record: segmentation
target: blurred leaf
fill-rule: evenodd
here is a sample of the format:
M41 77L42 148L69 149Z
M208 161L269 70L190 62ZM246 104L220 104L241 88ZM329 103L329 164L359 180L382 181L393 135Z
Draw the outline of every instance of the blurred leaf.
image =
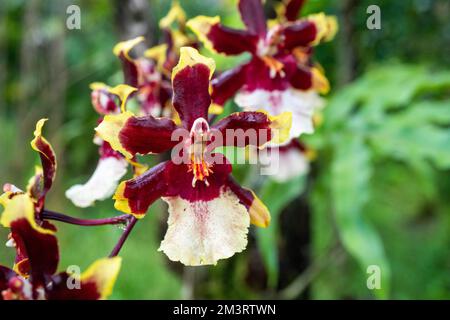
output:
M359 263L364 272L371 265L378 265L381 269L382 280L380 290L375 290L374 293L377 297L383 298L387 298L389 292L390 276L390 272L388 263L384 253L382 242L374 228L366 220L363 215L364 209L369 197L369 180L372 174L371 170L370 157L369 151L359 136L343 136L335 155L331 170L331 189L335 207L334 207L336 223L339 230L339 234L343 244L350 254L352 254Z
M437 181L443 170L450 168L450 103L449 99L450 75L448 71L433 71L426 67L395 64L373 68L361 78L345 88L332 98L324 113L325 122L312 142L319 151L320 164L318 182L319 191L314 192L313 206L315 215L320 217L313 220L315 233L331 219L336 223L336 232L346 249L355 259L362 269L360 274L353 274L344 268L340 272L343 281L318 281L318 287L312 292L319 294L318 298L329 297L361 296L361 289L365 288L366 268L373 264L380 266L382 271L382 289L372 292L379 298L408 296L407 283L399 273L404 272L398 267L407 263L405 257L420 244L397 234L410 229L419 221L420 226L425 222L441 227L443 218L435 214L441 211ZM325 238L314 235L313 259L323 254L326 247L332 246L332 237ZM429 257L416 268L411 265L409 275L424 268L443 263L441 257ZM322 278L331 280L336 272L329 269ZM402 287L394 287L393 280L401 278ZM426 279L437 279L431 274L417 282L426 283ZM442 234L447 229L443 227L436 234ZM436 247L442 246L428 239ZM438 289L429 292L439 293Z
M450 129L441 125L450 124L450 103L448 102L421 102L410 106L403 112L389 116L380 127L371 134L371 139L378 151L385 155L407 162L416 161L420 159L430 160L440 169L450 169Z

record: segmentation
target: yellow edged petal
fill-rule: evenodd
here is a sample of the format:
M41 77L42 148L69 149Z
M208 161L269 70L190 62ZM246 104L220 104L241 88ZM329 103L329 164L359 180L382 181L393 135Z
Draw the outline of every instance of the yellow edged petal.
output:
M4 208L3 212L0 219L0 224L6 228L10 228L12 223L18 220L22 219L26 219L32 228L37 231L44 234L54 234L55 232L51 230L42 228L36 223L34 215L34 205L33 201L29 195L24 193L20 194L13 194L9 192L5 192L0 198L0 203Z
M256 195L253 191L249 190L252 194L254 198L254 199L249 209L250 218L252 224L257 226L260 227L265 228L269 226L271 219L270 213L268 209L265 205Z
M42 139L46 144L50 145L50 144L42 135L42 130L45 123L48 119L46 118L42 118L44 119L41 119L37 122L36 127L34 133L34 138L31 142L31 145L34 150L38 152L41 152L38 147L37 145L37 141L38 139Z
M316 45L322 41L329 41L333 39L338 30L338 23L336 17L332 16L327 16L323 12L315 14L309 15L306 19L313 22L317 28L317 33L316 38L311 45Z
M27 190L27 193L31 195L33 190L32 190L35 185L36 187L36 180L42 178L43 176L43 170L41 166L35 166L35 174L29 179L26 190Z
M339 29L337 17L335 16L328 16L326 17L328 28L327 34L324 37L324 41L330 41L334 38L337 33Z
M133 176L136 177L140 176L142 174L149 169L148 165L143 164L132 160L130 159L126 159L127 162L132 165L133 169Z
M103 120L95 129L97 133L102 139L110 144L113 149L123 154L126 158L130 159L134 156L123 147L119 139L120 132L130 117L134 114L128 111L127 111L121 114L113 115L106 115Z
M134 87L125 84L121 84L109 89L109 92L119 97L119 98L121 102L121 111L124 112L126 111L126 104L127 100L132 93L137 91L138 89Z
M81 283L94 282L100 294L100 299L105 299L111 295L113 288L120 270L121 266L122 259L119 257L115 257L111 258L106 258L100 259L94 262L81 276Z
M213 59L204 56L199 53L195 48L189 47L182 47L180 50L180 56L178 64L173 68L172 77L172 81L177 73L187 67L192 67L197 64L204 64L209 68L210 72L210 80L215 70L215 63Z
M168 47L168 45L164 43L164 44L157 45L153 47L148 49L144 52L144 56L147 58L152 59L158 62L158 64L164 61L166 56L166 52Z
M326 94L328 93L330 89L330 85L328 80L320 69L316 67L311 68L312 76L312 88L322 94Z
M140 43L144 41L145 39L142 35L138 37L125 41L120 42L115 45L113 49L113 53L117 56L121 56L120 55L122 52L127 60L132 61L132 59L129 55L129 53L133 48L133 47Z
M203 16L198 16L189 20L188 20L186 25L190 28L207 49L214 53L217 53L213 46L212 42L209 40L207 36L212 26L220 23L220 16L211 17Z
M126 185L126 181L122 181L119 185L113 197L115 201L114 207L118 210L127 214L133 215L135 218L139 219L143 218L146 214L137 214L133 213L129 205L128 199L125 197L124 193Z
M209 108L208 110L209 114L218 115L220 115L223 111L224 110L223 106L220 105L215 103L212 103Z
M89 85L89 87L90 89L94 91L94 90L98 90L105 89L109 91L110 89L110 87L104 83L100 82L94 82Z
M184 24L186 20L186 16L185 12L180 5L178 1L173 1L172 4L171 8L166 16L161 19L159 23L159 28L164 29L169 28L175 21L179 23L180 24Z
M272 145L276 145L286 142L289 137L289 133L292 126L292 112L284 112L276 116L271 116L267 111L263 110L258 110L258 111L266 114L271 122L270 127L273 132L272 139L268 142Z

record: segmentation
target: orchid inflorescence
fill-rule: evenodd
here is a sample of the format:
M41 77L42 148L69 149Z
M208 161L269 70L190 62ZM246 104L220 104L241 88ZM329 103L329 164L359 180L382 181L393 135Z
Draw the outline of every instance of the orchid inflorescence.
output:
M46 118L38 121L31 145L39 154L41 162L25 191L6 183L0 203L4 208L0 221L10 232L7 245L16 249L16 258L12 269L0 266L0 299L103 299L110 294L122 262L117 255L132 229L158 198L168 203L168 228L159 249L171 260L190 266L213 265L246 249L250 224L266 228L270 222L270 212L254 192L241 186L232 176L232 164L217 148L230 146L260 150L264 148L279 148L281 157L292 165L284 166L275 179L282 181L304 172L308 165L305 155L309 149L297 139L303 133L313 133L313 113L323 104L319 94L328 91L329 85L319 66L312 62L313 46L331 39L337 30L334 18L319 14L297 20L303 1L288 1L278 8L278 19L266 22L261 0L239 0L238 8L246 29L237 30L221 25L219 17L197 17L186 21L186 15L178 3L174 2L168 14L160 23L165 42L145 51L143 57L136 58L130 53L145 40L141 37L118 43L113 51L123 65L124 83L113 87L100 83L92 84L91 102L100 116L93 141L99 146L100 157L96 170L87 183L70 187L65 194L76 206L84 208L113 196L115 208L126 214L104 219L80 219L47 210L45 200L55 178L57 166L56 156L50 144L41 134ZM50 220L85 226L124 224L125 230L109 257L98 260L80 276L57 271L59 256L56 228ZM215 61L198 52L199 42L215 53L234 56L248 51L251 57L248 62L215 76ZM171 157L150 168L140 162L140 155L167 154L171 152ZM231 97L243 110L215 120ZM221 139L236 130L244 134L244 139ZM71 277L80 282L80 288L68 289L67 282ZM132 179L120 182L130 167L134 175ZM128 109L128 101L136 99L138 108ZM199 41L187 32L191 29ZM247 134L251 131L255 133L254 138Z

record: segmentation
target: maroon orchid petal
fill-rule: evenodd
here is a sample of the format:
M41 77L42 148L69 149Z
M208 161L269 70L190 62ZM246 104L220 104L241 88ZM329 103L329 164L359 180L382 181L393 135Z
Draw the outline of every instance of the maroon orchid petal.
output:
M23 242L21 241L20 236L15 233L10 233L11 239L13 242L16 250L16 254L14 264L14 270L19 274L23 276L28 276L30 273L31 268L30 267L29 259L24 246Z
M116 201L115 206L118 210L134 215L137 217L143 217L151 204L163 195L167 189L167 183L165 177L165 171L168 164L167 162L163 162L152 168L136 178L122 182L119 186L114 196Z
M164 69L170 72L176 64L177 62L178 57L178 53L175 49L174 38L172 34L172 30L164 29L163 31L164 37L164 41L167 45L167 47L165 56L165 60L162 65Z
M120 54L119 57L121 59L123 72L124 76L124 83L126 84L134 87L138 86L138 70L135 63L125 58L124 54Z
M307 90L312 89L320 93L325 94L330 90L330 85L328 80L321 70L316 67L298 66L293 73L288 76L291 85L295 88L301 90Z
M239 0L238 7L243 21L246 26L248 31L261 37L264 37L267 31L266 22L263 6L261 0Z
M221 106L225 104L227 100L234 96L238 90L242 88L246 81L246 73L247 65L241 65L234 68L224 72L219 76L212 80L212 92L211 97L214 104Z
M110 258L99 259L88 268L81 276L77 275L70 275L65 272L52 276L50 286L46 290L48 300L94 300L105 299L110 295L120 269L121 263L121 257L114 257Z
M305 2L305 0L288 0L288 1L285 6L284 14L287 20L289 21L293 21L297 20L298 17L303 6Z
M173 162L169 162L165 175L167 182L168 188L165 196L169 197L174 196L179 196L184 199L192 202L195 201L208 201L218 197L222 186L224 186L228 176L232 172L232 167L228 160L221 154L212 154L211 156L215 158L215 163L203 163L199 164L207 167L208 174L202 179L204 180L195 179L195 173L193 167L194 164L174 164Z
M197 50L187 47L183 47L180 51L180 60L176 67L174 67L172 75L173 95L173 106L178 113L185 128L190 129L194 121L198 118L202 118L207 119L208 111L211 101L209 90L209 82L214 71L215 65L213 60L200 55Z
M244 31L232 29L222 25L218 24L212 26L207 36L213 44L214 50L220 53L228 55L236 55L240 54L244 52L255 52L257 44L257 37L251 35Z
M300 67L295 70L295 71L290 78L290 82L293 87L300 90L307 90L312 88L313 84L313 75L309 68L304 67Z
M104 141L103 141L100 146L99 149L99 153L100 159L103 159L113 157L119 159L123 159L123 156L118 152L114 150L108 142Z
M258 57L254 57L248 65L246 73L247 77L244 89L247 91L252 91L258 89L262 89L270 91L277 90L284 90L289 87L289 78L296 66L295 58L291 55L279 57L269 59L273 60L282 65L282 69L274 74L270 64Z
M138 86L138 71L137 67L135 63L129 60L121 53L119 57L122 63L122 67L124 76L124 83L131 86L135 87Z
M162 81L159 88L159 102L162 108L164 108L171 99L172 97L172 89L170 83L166 81Z
M26 261L28 258L29 270L20 269L14 271L30 271L30 275L33 283L39 285L43 285L45 276L55 273L59 260L59 256L57 240L55 236L56 228L48 222L39 222L35 220L35 204L32 198L26 193L18 193L14 194L8 192L0 197L0 204L5 208L1 216L0 223L11 230L11 235L16 247L20 261Z
M40 206L42 206L45 196L51 187L55 178L57 165L56 161L56 157L52 147L48 141L42 136L42 129L44 124L47 119L40 119L37 124L34 134L35 138L31 141L31 145L34 150L38 152L40 157L43 171L43 185L40 189L41 191L39 197L35 199L38 200ZM35 179L36 183L39 179Z
M271 138L271 130L270 126L271 122L267 114L260 112L237 112L239 113L234 113L222 119L212 127L220 131L224 139L224 145L244 147L250 145L254 145L261 146L267 143Z
M308 150L305 144L299 140L297 139L292 139L289 143L279 147L279 151L281 152L285 152L293 149L297 150L302 153L306 153Z
M281 46L285 49L290 50L298 46L305 47L312 44L317 38L317 34L318 32L316 24L312 21L302 20L288 25L282 29L281 33L284 39Z
M178 142L174 141L171 141L171 135L177 128L176 124L171 119L161 118L155 118L149 115L148 116L138 117L130 117L122 129L119 134L119 139L124 148L132 154L138 154L161 153L173 147Z
M257 48L259 37L246 31L233 29L222 25L219 17L211 17L199 16L188 21L187 25L192 29L199 39L210 51L220 53L227 55L237 55L246 52L255 53Z
M91 101L94 108L100 115L104 115L114 113L120 111L120 105L117 100L117 96L111 93L110 89L107 85L100 83L93 83L89 86L92 90L91 95Z
M266 227L269 225L271 217L268 209L262 202L255 194L252 190L241 187L233 178L230 174L228 179L227 184L233 193L238 197L240 201L247 209L250 215L251 223L259 227Z
M222 119L211 128L218 130L223 138L223 145L230 146L244 147L249 145L258 146L263 146L269 142L276 144L282 143L288 138L290 129L292 124L292 116L290 112L284 112L276 116L271 116L265 112L255 112L247 111L234 113Z
M177 127L175 123L171 120L166 118L155 118L149 115L141 117L135 117L130 111L116 115L107 115L95 130L103 140L108 142L112 148L130 159L137 154L161 153L173 147L178 142L170 140L173 132Z
M68 288L67 283L71 283L70 275L65 272L62 272L52 277L52 283L51 288L47 292L47 299L50 300L96 300L100 298L100 295L94 282L82 284L79 289L75 288L71 289Z
M120 58L124 75L125 84L135 87L139 86L138 85L138 69L135 61L131 58L129 54L135 45L145 40L142 36L137 38L126 41L121 42L116 45L113 50L114 54Z
M40 227L48 233L44 233L37 230L25 219L20 219L11 223L11 233L17 247L21 251L24 256L27 256L33 284L43 284L45 275L55 274L59 260L59 256L57 240L53 234L57 229L47 221Z

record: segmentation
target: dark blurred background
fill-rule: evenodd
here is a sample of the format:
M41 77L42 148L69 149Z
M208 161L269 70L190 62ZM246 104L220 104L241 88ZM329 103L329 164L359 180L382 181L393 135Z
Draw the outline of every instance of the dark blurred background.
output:
M259 189L262 198L269 204L275 221L268 230L252 230L248 250L213 267L187 268L170 262L157 249L165 231L167 215L165 205L158 201L133 233L123 249L123 266L112 298L118 299L237 298L341 299L382 298L410 299L450 299L450 2L446 0L348 0L336 1L308 0L302 15L321 11L338 16L340 30L334 41L317 47L316 56L333 85L317 133L303 139L317 154L309 175L283 185L266 180ZM115 42L145 34L148 47L159 42L158 20L170 9L170 0L72 0L5 0L0 2L0 184L8 182L24 187L38 159L29 146L36 120L49 117L46 135L55 148L59 163L56 184L48 198L47 208L80 217L105 217L117 214L110 200L85 210L76 209L63 195L68 186L86 181L97 164L97 149L92 140L98 116L91 106L89 84L96 81L117 85L122 79L119 62L112 52ZM97 258L107 255L122 231L117 227L85 228L58 224L62 258L60 269L75 263L84 268ZM220 15L226 24L236 27L242 26L233 0L181 0L188 17L199 15ZM81 30L66 29L67 7L74 4L81 8ZM369 30L366 25L368 6L375 4L381 8L381 30ZM381 289L369 290L366 284L369 265L379 266L382 273ZM215 57L220 71L234 65L236 59ZM0 251L0 263L5 264L12 260L13 251L3 247ZM266 1L267 15L274 18L273 4L277 1ZM245 180L244 168L235 168L238 178ZM0 236L6 241L7 230L1 229Z

